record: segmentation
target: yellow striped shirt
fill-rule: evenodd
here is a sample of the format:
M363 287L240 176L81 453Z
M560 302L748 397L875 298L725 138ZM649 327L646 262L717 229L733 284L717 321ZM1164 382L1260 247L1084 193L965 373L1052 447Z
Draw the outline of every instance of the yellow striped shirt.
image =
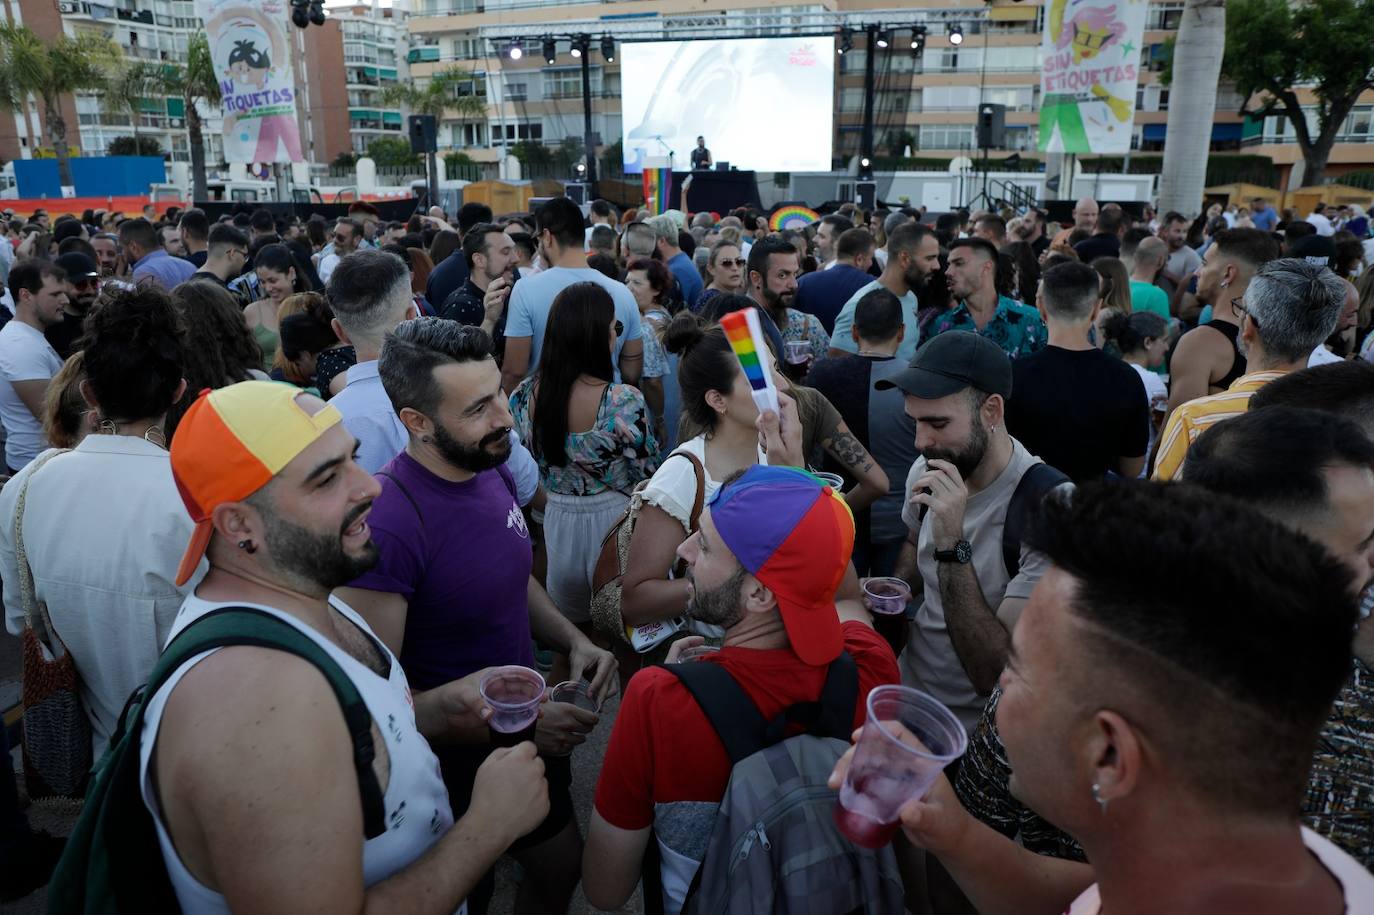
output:
M1262 371L1243 375L1231 384L1227 391L1194 399L1183 404L1170 416L1159 443L1153 478L1160 480L1174 480L1180 476L1187 450L1203 431L1215 423L1241 415L1247 411L1251 396L1263 385L1286 373L1278 371Z

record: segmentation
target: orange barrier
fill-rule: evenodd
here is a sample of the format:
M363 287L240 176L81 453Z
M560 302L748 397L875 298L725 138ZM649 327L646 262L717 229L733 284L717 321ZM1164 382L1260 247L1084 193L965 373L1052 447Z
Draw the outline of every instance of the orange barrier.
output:
M79 218L86 209L103 209L107 211L120 211L130 217L142 215L142 208L153 201L149 195L128 195L122 196L58 198L0 199L0 209L12 209L17 218L28 218L36 209L45 209L51 220L62 214L70 214ZM186 207L186 202L177 200L157 200L155 204L160 215L168 208L173 206Z

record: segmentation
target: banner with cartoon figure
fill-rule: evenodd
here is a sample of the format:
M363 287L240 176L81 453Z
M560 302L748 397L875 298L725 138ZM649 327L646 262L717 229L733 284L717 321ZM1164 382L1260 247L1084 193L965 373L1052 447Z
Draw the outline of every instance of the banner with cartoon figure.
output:
M205 24L212 59L221 87L225 161L244 163L302 162L289 29L290 21L286 0L198 0L196 7Z
M1043 152L1092 153L1124 153L1130 149L1140 57L1148 0L1049 0L1044 37L1038 147Z

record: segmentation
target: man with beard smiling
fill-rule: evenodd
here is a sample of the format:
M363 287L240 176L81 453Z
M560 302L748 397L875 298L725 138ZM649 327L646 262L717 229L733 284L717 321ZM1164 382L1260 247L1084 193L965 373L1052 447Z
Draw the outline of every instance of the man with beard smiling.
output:
M862 723L868 693L876 686L897 681L898 673L889 645L874 631L851 578L844 588L854 536L853 519L842 498L815 477L796 468L756 465L726 480L701 515L699 528L677 550L689 567L690 617L725 628L724 647L702 663L720 664L752 700L765 721L771 721L791 706L818 702L831 664L847 651L859 678L854 723ZM598 782L583 869L584 891L597 909L619 909L639 883L646 847L655 840L661 853L663 905L645 908L679 912L700 863L731 772L730 755L686 685L666 668L650 667L637 672L626 690ZM667 660L675 661L680 649L676 645Z
M480 329L433 316L403 322L385 340L378 365L381 382L409 436L406 448L378 473L383 483L370 522L381 559L339 594L368 621L420 690L499 665L535 666L531 638L568 656L572 681L585 677L600 701L614 682L615 662L611 653L596 646L561 614L531 573L531 542L509 469L511 416L488 335ZM582 845L571 805L569 755L597 723L597 715L567 703L550 703L538 723L534 741L544 759L550 785L551 812L544 822L510 849L527 871L516 902L518 912L564 912L578 881ZM488 730L482 725L435 749L454 810L462 811L482 800L474 776L493 751ZM484 912L494 883L488 876L470 900L475 912Z
M753 245L748 256L747 295L762 306L780 332L784 342L810 342L814 358L819 358L830 350L830 338L818 317L801 312L792 306L795 298L800 270L800 260L796 247L789 243L767 237Z
M327 654L356 688L372 718L372 747L353 746L336 694L315 664L299 656L249 643L206 651L188 660L147 700L141 734L140 785L145 805L159 824L158 840L172 888L184 911L353 911L391 906L414 912L453 912L508 843L536 825L548 808L541 765L529 744L500 752L479 774L481 800L456 824L428 740L484 727L476 676L412 693L401 667L358 615L329 592L376 563L367 518L380 487L351 459L356 445L334 408L289 386L252 380L202 394L183 417L171 448L171 464L179 491L196 526L176 578L183 584L206 555L210 570L180 610L173 637L220 608L247 606L289 625ZM364 830L364 808L385 819Z
M1007 432L1004 415L1012 389L1012 361L994 341L977 334L952 330L935 337L920 349L907 371L874 385L879 389L899 388L905 396L905 410L917 425L916 446L921 453L908 474L903 519L910 530L893 574L910 583L917 608L906 650L901 655L903 682L926 692L945 703L971 731L1006 662L1012 629L1024 604L1046 567L1043 555L1023 548L1016 569L1008 568L1003 535L1015 501L1020 507L1066 479L1028 451Z
M888 236L888 260L881 277L854 292L836 317L831 342L831 355L859 352L858 344L853 338L853 324L858 302L874 289L885 288L901 300L904 335L895 357L902 363L908 363L914 357L921 334L918 318L918 296L926 286L931 276L939 270L939 244L935 234L930 228L919 223L911 222L895 228Z

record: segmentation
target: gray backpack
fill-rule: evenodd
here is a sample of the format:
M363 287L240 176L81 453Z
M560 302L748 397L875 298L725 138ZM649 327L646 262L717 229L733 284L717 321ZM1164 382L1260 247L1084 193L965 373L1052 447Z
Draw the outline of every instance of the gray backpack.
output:
M724 744L734 766L702 861L683 907L683 915L760 915L764 913L813 913L817 915L886 914L903 912L903 889L893 849L866 850L850 843L835 828L831 814L838 795L825 784L835 764L848 747L858 695L858 677L856 664L846 652L831 664L819 702L795 706L771 722L766 722L749 696L722 666L712 663L666 665L690 691ZM796 725L805 732L787 738Z

